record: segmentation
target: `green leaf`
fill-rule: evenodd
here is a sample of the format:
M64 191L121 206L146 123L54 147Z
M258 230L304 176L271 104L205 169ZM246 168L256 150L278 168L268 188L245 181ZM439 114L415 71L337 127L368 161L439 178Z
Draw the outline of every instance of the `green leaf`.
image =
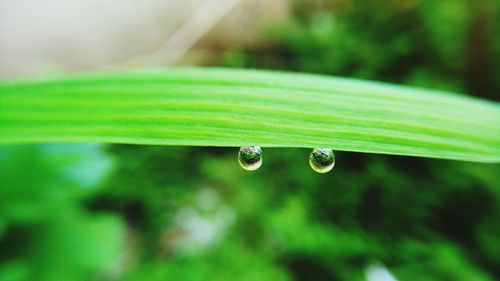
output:
M485 162L500 162L500 104L451 93L349 79L312 75L265 71L207 68L173 68L168 69L77 77L30 82L3 83L0 87L0 144L48 142L98 142L173 145L222 146L258 145L266 147L329 147L338 150L406 155Z

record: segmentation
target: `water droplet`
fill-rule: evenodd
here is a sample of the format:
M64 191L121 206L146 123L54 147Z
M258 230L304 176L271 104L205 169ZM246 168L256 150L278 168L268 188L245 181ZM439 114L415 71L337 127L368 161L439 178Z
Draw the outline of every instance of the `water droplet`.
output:
M320 173L325 173L330 171L334 167L335 161L335 156L333 150L328 148L314 148L310 155L309 159L309 163L312 169L317 172Z
M241 167L246 170L249 171L253 171L258 169L262 164L262 149L258 146L245 146L240 148L238 155L238 161Z

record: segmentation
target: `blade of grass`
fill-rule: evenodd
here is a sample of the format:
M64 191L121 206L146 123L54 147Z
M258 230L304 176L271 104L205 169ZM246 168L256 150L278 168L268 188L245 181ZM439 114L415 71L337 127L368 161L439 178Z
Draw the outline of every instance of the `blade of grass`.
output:
M6 83L0 85L0 144L48 142L108 142L142 144L220 146L260 145L266 147L329 147L340 150L487 162L500 162L500 104L451 93L349 79L279 72L209 68L170 68L172 69L86 76L28 82Z

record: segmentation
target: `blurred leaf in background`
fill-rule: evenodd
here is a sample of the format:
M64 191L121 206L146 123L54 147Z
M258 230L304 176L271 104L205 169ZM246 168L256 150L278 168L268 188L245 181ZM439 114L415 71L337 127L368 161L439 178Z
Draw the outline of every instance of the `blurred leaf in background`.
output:
M0 234L0 280L87 280L96 274L111 274L114 267L118 266L123 249L124 227L120 219L112 215L90 214L82 204L83 200L97 193L99 185L112 168L113 160L102 151L102 146L94 144L71 145L67 144L37 145L10 147L3 147L0 151L0 211L0 220L2 227Z
M443 0L439 1L415 0L405 1L319 0L313 1L295 0L295 22L270 28L269 35L274 42L263 49L234 49L226 53L222 60L223 65L231 66L286 69L386 81L461 92L466 91L473 95L498 100L499 84L497 78L500 74L499 64L500 58L498 32L499 28L500 4L496 1Z
M412 280L417 274L420 280L494 280L495 264L489 257L492 253L484 243L497 244L496 231L490 224L498 212L499 191L495 184L500 182L496 166L488 165L395 157L360 155L352 153L338 153L338 165L333 173L319 176L307 166L307 151L300 149L265 149L265 167L254 173L245 172L236 163L236 152L223 149L114 146L113 150L119 158L118 172L121 176L113 179L98 201L92 203L93 208L111 210L125 214L133 231L135 260L124 280L173 280L182 276L188 280L228 280L235 279L252 280L256 278L266 280L364 280L364 269L375 261L382 261L399 280ZM148 189L139 189L135 179L148 179ZM189 168L174 168L188 166L195 157L202 165ZM149 193L159 200L149 200L143 196ZM485 240L477 236L477 230L489 237Z

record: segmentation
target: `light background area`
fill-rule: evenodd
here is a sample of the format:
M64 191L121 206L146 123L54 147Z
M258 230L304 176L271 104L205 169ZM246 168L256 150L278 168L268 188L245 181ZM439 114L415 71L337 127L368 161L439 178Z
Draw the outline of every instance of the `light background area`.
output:
M178 64L190 50L207 50L215 46L219 49L234 46L257 44L262 40L263 30L271 24L288 20L291 5L289 0L182 0L146 0L140 1L128 0L0 0L0 79L18 78L45 75L62 72L82 71L99 67L107 68L112 67L139 67Z

